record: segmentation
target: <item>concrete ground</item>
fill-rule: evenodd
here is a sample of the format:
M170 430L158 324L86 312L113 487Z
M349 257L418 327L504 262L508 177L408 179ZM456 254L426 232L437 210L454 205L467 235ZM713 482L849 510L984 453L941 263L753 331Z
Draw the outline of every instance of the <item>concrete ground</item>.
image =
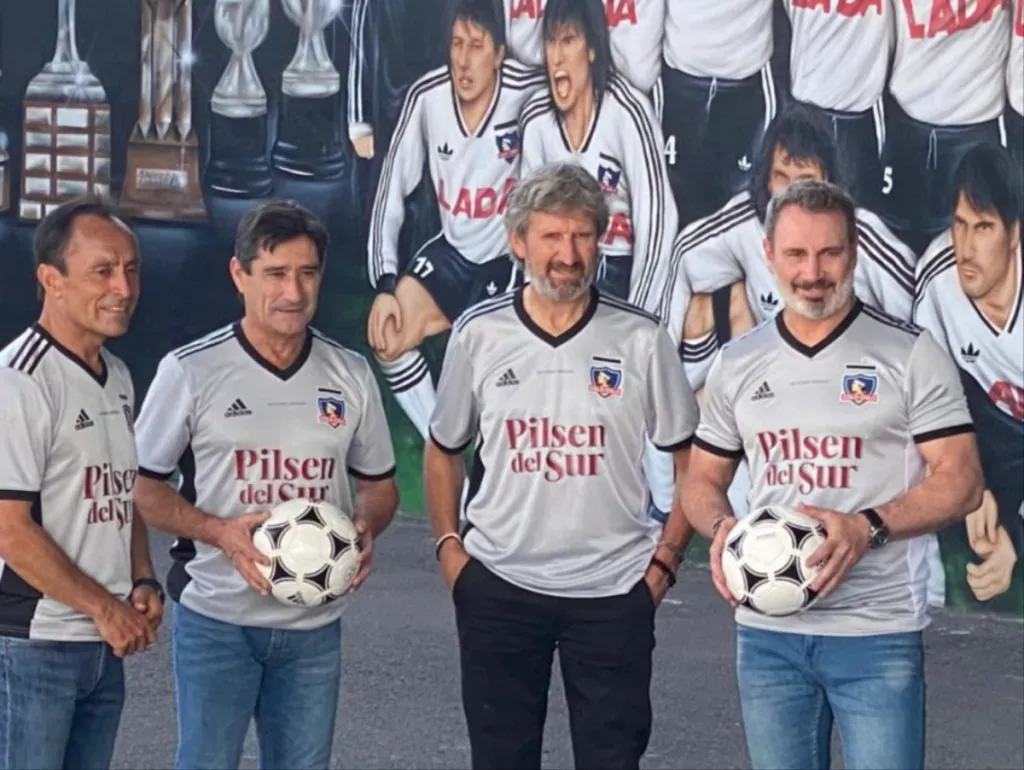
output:
M451 603L435 567L430 530L420 518L400 517L377 544L374 574L354 600L345 619L343 694L335 736L333 766L344 768L468 768L469 753L460 701L456 640ZM644 768L748 768L734 683L734 629L729 608L715 595L705 568L689 566L658 612L653 695L655 714L653 734ZM928 633L928 768L1024 768L1024 625L1018 620L951 612L938 613ZM167 768L173 766L176 732L168 621L154 650L128 661L128 696L115 759L116 768ZM545 751L544 768L573 767L561 685L556 668ZM153 546L161 579L166 575L168 538L154 533ZM259 767L251 732L241 767Z

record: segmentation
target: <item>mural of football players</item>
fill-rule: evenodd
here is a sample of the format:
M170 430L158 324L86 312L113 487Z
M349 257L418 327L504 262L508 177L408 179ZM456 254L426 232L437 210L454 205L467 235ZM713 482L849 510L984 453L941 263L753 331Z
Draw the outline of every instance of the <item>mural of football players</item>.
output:
M602 259L598 275L597 287L650 312L658 312L678 217L666 171L663 138L650 101L611 67L608 31L603 0L548 0L544 10L543 29L548 89L532 97L522 112L522 176L535 168L556 161L576 162L588 170L602 185L613 216L601 242Z
M469 305L510 288L517 279L517 270L508 255L502 213L519 171L518 118L529 95L544 86L544 74L504 57L504 27L493 0L461 0L450 30L450 64L427 72L410 87L385 162L372 210L368 246L368 275L377 294L368 317L367 336L385 379L404 411L425 439L435 399L434 387L426 361L418 347L425 338L444 332ZM405 197L421 182L425 163L438 202L442 231L422 245L401 272L398 234L403 222Z
M679 211L680 226L686 225L719 209L748 185L761 139L777 108L776 89L770 62L773 51L773 0L666 0L664 59L658 103L665 140L669 178Z
M1007 0L976 0L970 3L947 0L904 0L894 3L896 17L895 44L885 113L887 126L881 194L887 198L882 212L893 230L919 254L949 225L952 206L952 174L960 157L972 144L1001 141L999 121L1006 104L1006 68L1011 36L1011 13Z
M813 0L785 0L785 8L791 24L790 69L790 92L795 99L822 108L829 117L847 176L849 193L859 205L874 210L878 209L882 178L881 154L884 146L883 96L893 42L894 7L891 0L856 0L852 2L824 3Z
M606 22L609 30L612 66L629 82L647 95L652 96L661 68L662 39L665 32L665 0L602 0L605 6ZM544 67L543 11L548 0L503 0L504 4L509 55L530 67Z
M1004 123L1006 138L1005 144L1011 151L1019 164L1024 165L1024 0L1013 0L1014 10L1010 48L1007 64L1006 79L1008 108L1004 115Z
M1024 286L1024 256L1021 249L1021 232L1024 215L1024 183L1020 164L1001 146L983 143L964 153L953 178L952 225L934 240L918 264L914 320L944 344L961 369L967 398L979 437L979 446L987 489L982 507L967 516L965 531L958 529L981 562L967 566L966 582L979 602L1004 593L1010 586L1015 562L1024 550L1024 376Z

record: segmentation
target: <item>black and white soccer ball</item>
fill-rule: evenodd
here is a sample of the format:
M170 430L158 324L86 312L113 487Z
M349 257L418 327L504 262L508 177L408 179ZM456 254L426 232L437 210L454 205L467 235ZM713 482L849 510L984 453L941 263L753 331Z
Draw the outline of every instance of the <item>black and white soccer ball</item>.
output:
M296 499L281 503L272 509L269 518L254 531L253 541L256 548L271 559L270 566L257 565L271 584L272 595L280 602L291 606L316 607L335 600L347 591L358 571L359 565L358 535L351 518L333 504Z
M739 520L727 536L722 556L722 568L728 588L740 605L769 616L783 616L795 614L813 605L818 596L809 586L822 566L808 567L807 560L824 541L826 536L820 524L791 507L771 506L753 511Z

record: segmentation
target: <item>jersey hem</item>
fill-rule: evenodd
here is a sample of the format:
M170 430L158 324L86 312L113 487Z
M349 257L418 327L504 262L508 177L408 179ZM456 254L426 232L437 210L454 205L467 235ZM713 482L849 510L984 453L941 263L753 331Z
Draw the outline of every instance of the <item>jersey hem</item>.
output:
M370 473L358 470L352 467L348 467L348 473L357 479L365 481L381 481L393 478L396 474L396 467L392 466L387 470L380 473Z
M432 429L428 430L428 431L430 438L437 447L447 454L452 455L460 455L467 449L472 442L472 437L459 447L452 447L443 442L439 441Z
M139 467L138 472L140 475L144 477L161 481L167 481L172 477L174 472L172 471L164 473L147 468Z
M717 456L729 459L742 459L744 450L740 449L731 450L717 446L698 436L693 438L693 445L701 449Z
M775 618L763 617L749 610L743 611L741 607L734 616L737 627L743 627L755 630L786 634L851 638L870 637L902 633L913 633L925 630L932 620L928 615L917 618L896 620L876 623L874 627L855 630L842 630L819 625L815 622L806 623L799 620L799 614L788 618Z
M0 500L7 500L29 502L34 502L39 498L40 492L34 491L7 489L0 489Z
M694 442L694 438L692 435L682 440L667 445L653 444L660 451L669 453L678 451L689 448Z
M914 435L913 439L916 444L920 444L939 439L967 433L971 433L975 432L974 424L968 423L957 425L934 430Z

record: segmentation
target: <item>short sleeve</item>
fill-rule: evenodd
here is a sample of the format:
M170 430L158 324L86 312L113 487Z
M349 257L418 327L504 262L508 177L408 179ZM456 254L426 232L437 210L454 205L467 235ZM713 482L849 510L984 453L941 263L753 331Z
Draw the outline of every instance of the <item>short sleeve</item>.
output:
M905 384L911 434L917 444L961 433L973 432L974 428L964 393L959 371L954 361L940 346L929 330L921 330L911 353Z
M443 450L451 454L460 454L469 446L478 430L479 411L473 385L473 367L462 334L455 328L450 335L437 388L436 401L429 428L431 439Z
M46 464L52 441L53 419L50 406L36 382L21 372L10 368L0 368L0 499L31 501L40 493L46 469Z
M701 416L695 440L695 445L713 454L730 459L739 459L743 457L743 442L736 423L734 398L727 374L723 351L719 351L712 362L706 381L701 409Z
M654 340L648 362L645 417L651 442L661 451L671 452L688 447L692 441L696 430L699 415L695 396L687 379L679 356L666 329L660 325L655 331Z
M363 385L364 408L349 448L347 463L348 472L357 479L368 481L378 481L394 477L396 470L396 465L393 445L386 415L384 411L380 390L369 364L366 364Z
M148 389L135 424L135 434L141 475L162 480L169 479L179 464L180 459L191 443L194 424L193 400L187 377L180 360L170 353L162 359L153 380Z

